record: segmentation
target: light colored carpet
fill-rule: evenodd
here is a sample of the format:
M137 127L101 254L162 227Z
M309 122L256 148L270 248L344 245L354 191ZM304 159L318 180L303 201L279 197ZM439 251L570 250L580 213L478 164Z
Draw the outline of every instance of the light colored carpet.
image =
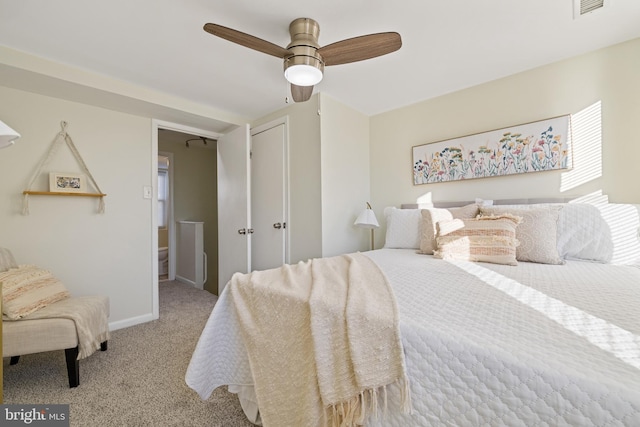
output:
M98 351L88 358L80 360L80 386L73 389L69 388L63 351L21 356L18 365L9 366L9 358L4 358L4 404L70 404L70 426L136 426L203 426L224 427L253 426L245 418L236 395L227 392L225 387L218 388L207 401L202 401L198 395L185 384L184 375L199 336L216 301L217 296L176 281L160 283L160 319L113 332L106 352Z

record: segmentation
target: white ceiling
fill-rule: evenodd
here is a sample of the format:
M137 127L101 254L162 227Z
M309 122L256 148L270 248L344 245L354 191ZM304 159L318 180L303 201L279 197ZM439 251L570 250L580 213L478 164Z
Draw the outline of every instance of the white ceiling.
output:
M326 68L324 80L315 88L368 115L373 115L631 39L640 37L640 0L608 0L604 9L573 20L573 0L485 0L481 1L463 0L265 0L123 0L101 1L73 0L0 0L0 45L139 85L254 120L283 106L288 86L283 76L281 60L210 35L202 30L204 23L211 22L246 32L284 47L289 43L288 24L297 17L310 17L318 21L321 29L319 41L322 46L347 38L384 31L397 31L402 35L403 47L395 53L365 61Z

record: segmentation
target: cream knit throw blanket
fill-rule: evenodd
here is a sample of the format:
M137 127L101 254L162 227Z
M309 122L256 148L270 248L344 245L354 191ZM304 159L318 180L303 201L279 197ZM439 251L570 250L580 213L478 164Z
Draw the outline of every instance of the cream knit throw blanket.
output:
M409 388L398 324L398 316L395 298L386 278L373 261L360 253L327 258L316 259L265 271L234 275L229 285L231 300L236 309L252 370L256 394L263 422L266 427L335 426L363 425L369 415L378 416L378 403L386 406L387 386L392 385L401 393L402 410L411 411Z
M108 324L108 308L103 303L101 298L89 296L75 297L69 298L48 306L29 315L24 319L55 318L66 318L74 321L78 336L78 360L88 357L100 348L101 343L109 340L110 336Z

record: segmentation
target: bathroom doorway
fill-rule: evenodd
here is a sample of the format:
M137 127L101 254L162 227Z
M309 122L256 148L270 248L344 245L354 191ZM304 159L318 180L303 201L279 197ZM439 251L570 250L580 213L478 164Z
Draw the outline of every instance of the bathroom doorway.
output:
M202 136L179 130L158 128L158 156L168 157L168 207L166 228L161 227L162 222L161 195L161 183L163 179L162 165L158 162L158 202L156 206L158 227L158 273L159 281L164 279L162 273L166 270L168 280L181 280L178 265L177 245L179 234L177 227L178 221L195 221L204 223L204 249L207 255L208 279L203 288L213 293L217 292L218 258L217 160L217 140L211 136ZM163 260L164 248L167 248L167 259ZM163 269L162 262L167 263L167 270Z

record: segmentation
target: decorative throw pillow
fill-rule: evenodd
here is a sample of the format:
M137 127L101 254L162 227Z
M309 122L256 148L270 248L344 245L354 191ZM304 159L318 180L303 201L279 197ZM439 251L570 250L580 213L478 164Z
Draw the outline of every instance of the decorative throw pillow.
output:
M30 314L48 305L71 296L63 284L52 275L49 271L41 269L32 265L22 265L17 268L0 273L0 282L2 282L2 313L12 320L17 320Z
M516 237L520 243L517 248L516 255L517 260L538 263L559 265L566 263L560 255L557 248L557 227L559 214L561 207L555 206L551 206L528 209L517 209L505 207L494 206L492 207L481 207L480 212L482 216L486 216L503 215L508 213L521 217L522 221L518 226L516 230Z
M451 213L454 219L468 219L475 218L479 213L479 206L476 204L470 204L461 207L457 207L449 208L448 209Z
M473 219L454 219L437 222L437 248L434 252L435 258L513 265L517 265L516 254L516 248L518 244L516 237L516 227L521 218L510 216L503 216L501 217L484 217Z
M0 248L0 272L6 271L12 268L18 268L18 267L12 254L8 249L4 248Z
M425 254L432 254L437 247L436 236L436 224L440 221L444 221L454 219L468 219L475 218L479 211L478 205L471 204L462 207L445 209L439 208L430 208L421 210L420 243L420 253Z
M420 246L420 209L400 209L393 207L387 207L384 211L386 226L385 248L406 249L418 249Z

